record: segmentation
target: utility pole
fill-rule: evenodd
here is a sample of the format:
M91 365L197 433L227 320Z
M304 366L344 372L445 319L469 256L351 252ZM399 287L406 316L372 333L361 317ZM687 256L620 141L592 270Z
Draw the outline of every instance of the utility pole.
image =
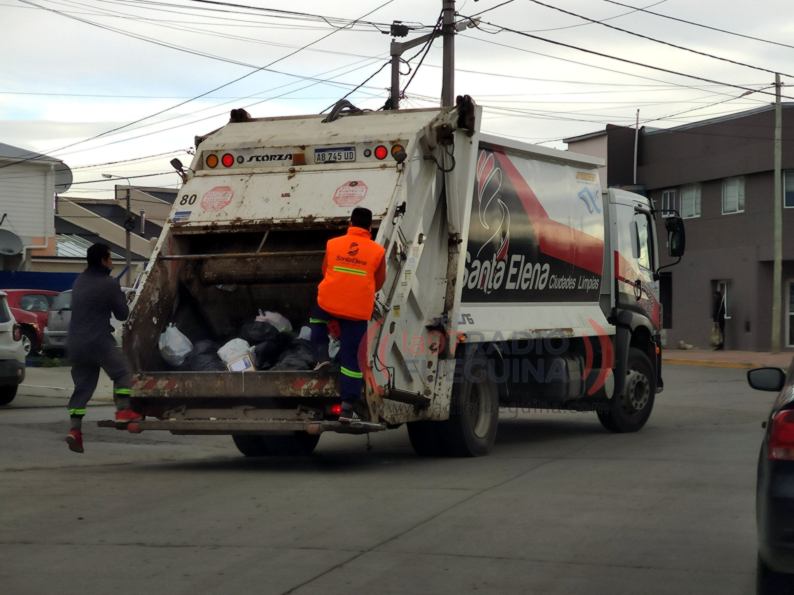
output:
M131 183L130 179L124 176L118 176L106 173L101 173L102 177L109 179L123 179L127 181L126 196L126 209L125 218L123 226L125 230L126 269L125 278L125 287L132 287L131 239L131 233L134 228L134 219L131 212ZM115 188L114 195L115 197Z
M776 98L775 107L774 162L773 238L773 249L774 253L773 270L771 351L776 353L781 350L781 331L782 279L782 177L781 173L782 159L782 121L781 88L780 74L776 74L775 79Z
M443 4L442 15L443 53L443 71L441 102L441 107L448 107L454 105L455 96L454 91L455 64L454 45L454 41L456 33L455 24L455 0L442 0Z
M479 23L479 19L455 21L454 0L443 0L442 28L408 41L398 43L394 38L407 36L410 29L399 21L393 22L391 26L392 41L390 46L391 66L391 83L390 96L387 109L399 109L400 91L400 67L401 57L404 52L410 49L429 42L435 38L444 35L444 49L442 83L442 106L449 106L454 105L454 37L456 33L475 26Z

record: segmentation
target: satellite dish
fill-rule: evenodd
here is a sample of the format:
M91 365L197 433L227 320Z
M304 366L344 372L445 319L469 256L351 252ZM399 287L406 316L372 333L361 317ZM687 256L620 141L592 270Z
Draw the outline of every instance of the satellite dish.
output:
M0 229L0 255L7 256L13 256L21 254L24 249L23 243L19 236L8 230Z
M55 168L55 193L64 193L70 189L73 179L72 171L64 162L59 162Z

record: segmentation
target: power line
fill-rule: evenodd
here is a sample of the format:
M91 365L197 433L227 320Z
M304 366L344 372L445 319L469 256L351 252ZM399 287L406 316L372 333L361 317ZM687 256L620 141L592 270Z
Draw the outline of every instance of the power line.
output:
M405 93L418 72L428 54L433 42L435 38L435 34L431 34L423 47L411 59L415 58L420 52L422 55L418 64L411 74L410 78L400 92L401 97ZM443 20L443 10L437 20L433 32L435 32L440 26Z
M603 0L608 3L629 8L663 18L722 33L773 45L794 49L794 45L787 44L748 35L715 27L660 13L622 3L614 0Z
M493 27L499 28L499 32L504 31L562 47L597 56L665 73L733 88L745 91L755 91L754 89L733 83L727 83L701 76L685 73L662 67L647 64L637 61L608 54L594 50L559 41L554 40L528 33L485 21L481 22ZM758 91L774 97L775 93L767 91ZM788 99L794 99L794 97L786 96L782 96Z
M322 41L335 34L342 29L335 29L329 33L263 66L203 93L169 107L128 123L103 132L83 140L66 145L47 152L55 152L105 136L172 110L236 83L294 55L305 49ZM105 27L66 13L39 5L29 0L19 0L19 1L68 18L103 28ZM386 1L364 14L361 19L394 2L396 0L386 0Z
M773 74L781 74L788 77L794 77L794 75L782 72L776 71L731 59L719 56L706 52L683 46L662 40L646 35L625 29L600 21L591 18L538 0L528 0L532 3L572 16L585 20L593 24L598 24L607 28L673 48L729 63L748 68Z

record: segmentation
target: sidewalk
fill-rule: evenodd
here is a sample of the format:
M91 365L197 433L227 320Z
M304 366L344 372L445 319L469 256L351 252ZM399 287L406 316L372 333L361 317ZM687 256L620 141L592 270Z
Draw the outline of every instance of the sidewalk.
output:
M792 352L771 353L765 352L737 351L719 351L695 349L688 350L674 349L664 349L663 354L663 363L670 365L684 365L725 368L748 369L758 367L778 367L787 371L794 355Z
M27 366L25 380L19 387L18 394L39 397L62 397L65 401L69 399L74 387L70 372L70 367L66 366L54 367L39 367ZM104 372L100 372L100 376L97 388L93 402L112 402L113 386L111 380Z

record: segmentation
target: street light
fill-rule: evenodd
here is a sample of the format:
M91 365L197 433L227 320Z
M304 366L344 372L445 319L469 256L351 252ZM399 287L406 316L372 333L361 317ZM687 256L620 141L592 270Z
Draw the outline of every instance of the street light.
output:
M130 205L131 195L131 183L129 178L112 174L102 173L102 177L109 179L121 179L127 181L126 202L126 215L124 223L125 233L126 265L126 274L125 287L132 287L131 274L131 233L133 222Z

